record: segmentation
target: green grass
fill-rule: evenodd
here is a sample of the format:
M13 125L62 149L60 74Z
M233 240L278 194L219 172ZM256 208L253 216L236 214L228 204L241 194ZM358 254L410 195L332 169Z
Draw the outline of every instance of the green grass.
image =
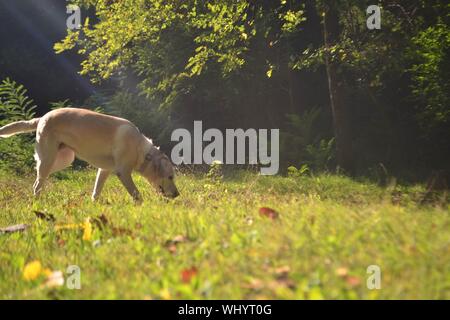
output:
M311 299L315 298L336 299L450 299L450 212L447 199L438 198L425 206L419 205L424 189L420 186L381 188L368 182L356 182L347 178L329 175L295 178L259 176L241 172L218 183L199 175L181 175L177 180L182 195L171 202L157 196L141 178L136 179L144 198L143 206L135 206L115 177L107 181L101 201L93 204L90 199L95 172L68 172L50 180L39 200L31 197L32 178L0 174L0 227L21 223L32 224L25 232L0 235L0 299L117 299L159 299L163 298L212 299ZM43 277L30 281L23 279L23 269L27 263L38 259L44 267L65 272L68 265L78 265L81 269L81 290L71 290L66 287L48 288L42 286ZM95 224L92 241L82 240L83 230L55 231L55 224L82 223L87 217L94 218L103 214L109 221L101 231ZM369 290L366 285L368 265L378 265L381 269L381 290ZM260 207L269 207L279 211L279 219L273 220L258 213ZM57 219L54 223L36 218L34 210L50 213ZM183 280L182 272L193 268L197 270L192 278ZM167 242L178 236L185 236L186 240L168 247Z

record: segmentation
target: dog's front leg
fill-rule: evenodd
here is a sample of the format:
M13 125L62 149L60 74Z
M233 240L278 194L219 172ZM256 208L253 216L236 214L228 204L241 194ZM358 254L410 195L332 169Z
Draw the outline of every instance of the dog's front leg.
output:
M131 174L131 172L125 171L120 171L116 173L119 179L122 183L128 192L133 198L136 204L141 204L142 202L142 198L136 186L133 181Z
M97 200L103 188L104 184L110 173L110 171L99 168L97 172L97 175L93 192L91 197L93 201Z

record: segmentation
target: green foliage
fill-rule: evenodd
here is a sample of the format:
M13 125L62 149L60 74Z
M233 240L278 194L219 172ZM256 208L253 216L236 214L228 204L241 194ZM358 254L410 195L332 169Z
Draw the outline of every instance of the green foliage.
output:
M306 148L306 153L308 157L310 164L315 166L317 168L322 171L326 171L329 166L331 161L333 161L335 152L335 137L330 139L321 139L318 143L314 144L309 144Z
M0 87L0 103L2 114L2 119L0 120L3 125L5 121L12 122L22 120L28 120L32 119L35 113L36 106L34 104L32 99L27 96L27 91L24 86L17 83L7 78L1 82Z
M206 177L212 181L210 182L218 182L222 180L223 176L223 164L219 161L215 160L217 161L213 161L210 166L208 171Z
M410 54L419 61L411 67L411 71L413 79L413 92L415 99L423 109L419 111L421 125L427 128L431 128L450 122L450 72L450 29L449 25L439 24L420 32L413 39L413 48Z
M441 148L432 145L448 145L450 92L449 71L450 67L449 30L450 6L440 1L404 1L400 2L380 1L382 31L368 31L366 25L366 9L371 1L340 0L331 2L327 1L317 2L316 10L322 20L327 7L334 8L338 16L340 26L329 26L338 33L337 42L327 47L321 42L308 44L307 48L291 60L291 67L296 70L310 70L318 72L327 59L336 67L342 87L340 93L349 112L347 121L354 135L353 141L354 153L364 155L364 166L374 166L381 162L399 165L415 157L422 163L426 162L428 166L448 167L448 152L442 153ZM414 140L414 136L421 137Z
M263 1L235 0L184 1L172 0L132 0L111 2L107 0L79 0L73 2L95 12L95 19L86 19L80 31L69 31L65 39L54 45L57 53L75 49L83 59L80 72L98 83L113 78L120 83L118 93L110 95L112 102L102 102L114 114L126 116L151 136L167 140L167 131L174 127L190 127L193 120L203 120L208 126L218 128L253 127L279 128L287 134L282 159L287 165L307 163L312 170L322 170L334 166L333 132L331 128L333 121L324 66L326 59L335 65L340 82L340 95L349 113L346 120L357 164L362 171L381 162L391 169L404 167L404 163L435 168L448 167L448 152L442 156L442 145L448 145L448 97L448 36L449 6L441 1L379 1L382 11L382 30L367 30L367 8L373 2L351 0L303 2L291 0ZM332 26L337 34L336 42L326 48L324 44L322 19L327 8L333 8L337 16L338 26ZM314 122L313 129L296 125L287 115L301 116L310 106L317 106L322 116ZM138 105L135 112L132 105Z
M303 164L298 170L295 166L290 166L287 168L288 176L289 177L294 177L294 178L303 176L309 173L310 172L309 168L307 164Z
M50 105L51 110L54 110L62 108L73 107L71 103L67 98L66 100L54 102L51 102Z
M301 115L293 114L287 115L289 127L287 131L282 132L281 141L281 153L283 156L283 160L289 164L297 165L302 164L307 165L307 167L322 171L327 169L334 158L334 138L328 139L322 139L317 126L321 113L321 109L313 108L306 111Z
M186 90L186 82L194 82L189 78L196 78L208 70L215 72L215 66L220 66L223 78L241 68L246 62L245 55L250 50L252 42L259 33L266 37L273 33L278 37L297 31L300 24L305 20L303 6L295 1L282 1L272 5L253 3L247 0L203 1L186 1L138 0L122 1L111 4L106 0L96 1L88 0L72 1L80 5L94 8L99 21L93 27L87 19L81 31L70 31L64 40L55 45L55 51L59 53L76 48L80 54L86 57L82 64L81 74L89 74L94 83L118 74L126 68L131 68L141 77L140 88L149 98L159 95L170 105L175 96ZM276 33L266 21L267 17L280 27L280 33Z
M34 116L34 111L36 107L31 99L27 95L27 90L21 85L7 78L0 83L0 126L13 122L21 120L31 120ZM22 135L5 138L0 138L0 168L6 170L22 173L29 172L34 164L33 155L33 139L32 135Z

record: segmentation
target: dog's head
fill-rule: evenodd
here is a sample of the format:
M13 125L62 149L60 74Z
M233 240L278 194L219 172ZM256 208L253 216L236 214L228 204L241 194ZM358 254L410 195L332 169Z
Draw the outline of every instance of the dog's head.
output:
M175 178L174 169L172 163L168 157L162 152L158 149L152 148L145 156L143 164L141 166L140 172L156 189L159 192L165 196L171 198L176 198L179 194L178 190L175 184Z

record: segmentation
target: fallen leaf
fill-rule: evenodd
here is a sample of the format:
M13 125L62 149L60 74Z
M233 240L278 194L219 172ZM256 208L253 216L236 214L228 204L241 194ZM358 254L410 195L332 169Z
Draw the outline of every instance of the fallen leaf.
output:
M178 235L171 239L166 241L164 246L172 253L176 253L177 249L177 245L181 243L187 242L189 240L186 236L182 235Z
M361 284L361 279L359 277L353 276L348 276L346 279L347 285L348 283L351 287L355 287Z
M73 224L59 224L54 227L55 231L70 230L78 229L79 230L83 230L83 240L88 241L92 239L92 235L94 226L101 230L106 229L104 228L108 226L114 236L127 235L132 235L131 230L125 228L115 227L111 225L105 215L101 214L103 215L98 216L100 217L92 218L87 217L83 223Z
M171 299L171 295L169 290L166 288L164 288L160 290L159 294L161 298L165 300L169 300Z
M198 270L195 266L187 269L183 269L181 272L181 279L183 283L189 283L192 279L192 278L196 276L198 272Z
M189 239L186 236L182 235L179 235L175 236L172 240L172 242L177 243L185 242Z
M276 210L266 207L262 207L259 209L259 213L262 217L263 216L267 217L273 220L277 219L279 218L279 214Z
M189 239L185 236L181 235L177 235L172 239L166 241L165 244L166 246L179 244L180 243L186 242Z
M65 240L63 239L58 239L57 242L58 246L61 247L65 246Z
M45 287L50 288L63 286L64 284L64 279L62 271L54 271L49 273L43 287Z
M242 285L243 288L248 289L256 290L260 290L264 288L264 284L262 280L254 278L253 278L247 283Z
M34 212L37 218L45 220L45 221L54 222L56 221L56 219L53 214L50 214L38 211L35 210Z
M348 274L348 269L344 267L340 267L335 270L335 274L340 277L346 277Z
M69 230L78 229L83 229L84 225L85 224L60 224L62 225L57 225L54 227L55 231Z
M9 227L0 228L0 234L12 233L17 232L21 232L29 228L31 226L27 224L16 224L18 225L7 226Z
M85 241L90 241L92 238L92 234L93 230L92 225L89 218L86 218L85 222L84 223L83 235L82 239Z
M51 269L47 268L43 268L41 272L41 274L46 275L44 276L49 277L52 273Z
M290 273L291 269L290 267L286 265L287 266L282 266L274 269L273 272L278 278L285 278Z
M321 289L318 287L313 287L309 292L309 299L312 300L323 300L324 298Z
M177 249L176 245L172 244L167 247L168 251L172 253L173 254L175 254L177 250Z
M42 269L42 265L40 261L36 260L35 260L31 262L30 262L24 267L23 274L23 278L28 281L31 281L36 279L41 275Z
M296 285L294 281L290 279L286 278L282 278L277 280L271 281L267 284L267 287L272 290L276 290L280 288L284 288L295 289L296 287Z

